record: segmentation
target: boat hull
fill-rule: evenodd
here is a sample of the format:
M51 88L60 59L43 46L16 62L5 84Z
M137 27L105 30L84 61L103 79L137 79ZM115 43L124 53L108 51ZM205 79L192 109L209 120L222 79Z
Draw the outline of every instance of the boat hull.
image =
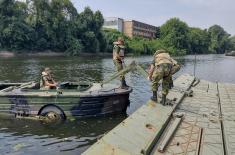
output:
M42 92L35 93L29 92L18 92L20 93L13 92L0 95L0 112L5 113L23 116L33 116L40 115L41 111L46 107L51 106L55 107L61 110L66 117L72 116L81 117L87 117L102 116L114 114L125 113L127 108L129 105L129 94L132 90L130 87L128 90L124 90L101 92L96 92L80 94L73 93L69 92L65 92L59 95L58 92L46 92L48 93Z

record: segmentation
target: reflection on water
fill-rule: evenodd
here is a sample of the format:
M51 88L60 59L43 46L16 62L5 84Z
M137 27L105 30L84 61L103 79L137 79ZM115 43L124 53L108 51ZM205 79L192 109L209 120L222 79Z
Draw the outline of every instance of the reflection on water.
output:
M5 118L1 118L0 125L0 146L1 154L19 154L30 155L32 154L37 155L48 154L46 155L61 154L79 154L89 147L92 144L97 141L97 138L100 138L105 132L110 130L115 127L115 125L125 118L125 116L114 116L116 117L101 118L97 119L75 120L70 120L59 126L52 126L44 125L40 122L34 121Z
M125 118L125 116L112 116L114 117L102 118L96 118L81 120L68 121L61 126L53 127L49 127L36 122L21 120L17 120L6 118L0 118L0 154L51 154L79 154L89 147L92 144L103 134L111 129ZM38 81L40 78L40 73L44 67L50 67L53 71L53 73L58 81L86 81L99 82L107 78L114 73L114 68L112 60L108 58L96 58L86 57L88 58L68 57L13 57L11 58L0 58L0 81L9 81L13 82L20 81ZM197 56L196 69L196 76L203 79L214 81L235 83L235 72L233 71L235 66L235 57L226 57L222 55L202 55ZM126 76L128 84L133 87L133 93L131 93L130 99L131 103L126 114L131 114L151 97L150 83L138 73L135 72ZM193 74L194 70L194 56L186 56L184 57L176 58L183 66L180 72L175 75L176 77L183 73ZM152 58L148 56L144 57L132 58L127 58L126 63L127 64L134 60L138 61L146 70ZM114 80L113 83L119 84L119 80Z

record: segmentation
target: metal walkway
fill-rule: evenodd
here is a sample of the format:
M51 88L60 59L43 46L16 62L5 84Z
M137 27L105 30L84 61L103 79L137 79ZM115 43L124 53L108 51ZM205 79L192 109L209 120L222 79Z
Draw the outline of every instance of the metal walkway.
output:
M139 155L143 154L160 155L164 154L169 155L231 155L235 154L235 84L230 84L214 83L202 80L198 81L193 77L189 75L183 75L176 79L174 82L175 87L171 90L168 96L169 99L174 100L173 106L163 106L150 101L139 109L107 134L85 152L82 154L87 155Z

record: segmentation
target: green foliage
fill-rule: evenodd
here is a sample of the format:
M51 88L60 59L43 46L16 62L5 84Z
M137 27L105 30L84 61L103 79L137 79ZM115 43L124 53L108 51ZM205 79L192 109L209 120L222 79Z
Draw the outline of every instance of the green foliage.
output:
M0 48L5 49L14 50L39 51L50 50L60 52L65 52L72 55L77 55L82 52L98 52L104 47L105 41L101 30L104 20L100 11L93 12L88 6L84 11L79 14L70 0L27 0L27 2L21 2L13 0L0 0Z
M229 50L235 50L235 36L233 36L229 38Z
M188 42L188 38L189 28L187 24L181 21L177 18L173 18L169 20L166 23L161 26L160 31L160 38L162 41L163 46L172 54L177 55L175 54L182 55L186 54L188 47L189 43Z
M147 51L154 51L161 48L161 49L165 49L171 53L169 54L176 55L181 55L199 53L197 54L214 53L225 53L225 51L235 47L234 41L235 39L233 38L229 39L229 34L221 27L217 25L215 25L211 27L207 30L203 30L199 28L193 28L189 27L186 23L181 21L177 18L172 18L160 27L160 38L156 40L144 42L147 45L148 49ZM140 46L139 50L143 51Z
M74 39L69 40L68 46L68 50L67 48L66 52L68 55L72 55L76 56L80 54L83 50L84 49L83 45L82 45L80 40L76 39L72 38Z
M124 38L127 49L127 52L139 55L144 54L152 54L159 49L165 49L174 55L180 55L198 53L223 53L227 50L235 49L235 37L229 38L229 34L221 27L217 25L212 26L207 30L202 30L198 28L190 28L185 22L181 21L177 18L173 18L169 20L159 28L156 34L157 39L150 40L138 37L130 38L115 30L106 29L102 29L104 21L102 13L99 11L94 12L87 6L82 13L78 13L70 0L28 0L25 2L13 0L0 0L0 49L28 51L42 51L49 50L59 52L65 52L70 55L78 55L83 52L95 53L100 52L112 52L113 42L120 36Z
M212 53L225 53L225 52L228 47L228 43L229 39L228 39L230 35L221 27L218 25L213 25L215 26L211 26L208 30L209 36L210 36L210 40L209 51Z
M127 49L127 52L132 53L136 55L151 54L152 54L158 49L162 48L160 41L161 40L151 40L138 37L130 38L121 33L116 30L108 29L103 29L103 35L105 39L106 48L105 48L104 52L112 52L113 48L113 42L117 40L118 37L120 37L124 38L125 42L125 45Z
M189 39L189 49L188 53L191 54L197 53L200 54L208 53L208 49L210 44L210 40L207 30L202 30L198 28L190 28Z
M105 41L104 46L107 48L103 48L104 52L112 52L113 48L113 42L117 40L118 37L120 37L124 38L125 42L125 45L128 49L128 40L130 39L123 34L116 30L109 29L105 29L104 27L102 34L103 32L104 39Z
M27 48L30 43L33 31L29 25L24 21L21 19L24 19L25 15L25 9L24 9L26 5L24 3L20 2L15 3L15 1L11 0L4 0L0 1L0 42L1 48L10 49L22 49Z
M165 48L164 47L161 41L161 40L154 39L152 40L142 38L138 37L134 37L133 39L129 39L128 42L129 47L130 51L136 55L145 55L154 54L156 50L161 49Z

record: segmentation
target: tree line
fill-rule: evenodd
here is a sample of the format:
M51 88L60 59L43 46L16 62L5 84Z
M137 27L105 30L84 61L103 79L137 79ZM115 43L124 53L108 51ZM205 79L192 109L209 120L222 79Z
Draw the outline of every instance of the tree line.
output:
M97 52L102 50L102 40L104 40L101 30L104 20L100 11L93 12L89 7L85 8L83 12L79 13L77 11L70 0L26 0L26 2L11 0L0 0L0 48L3 49L19 51L40 51L51 50L57 52L66 52L73 55L76 55L81 52Z
M103 14L99 11L94 12L88 7L86 7L83 12L78 13L72 2L69 0L26 0L25 2L13 0L0 0L0 50L19 51L23 53L35 51L43 51L50 50L56 52L64 52L71 55L78 55L82 53L112 52L113 43L120 35L124 38L126 42L127 51L130 53L139 54L152 54L156 50L162 48L171 52L171 54L178 55L192 54L196 53L200 54L207 53L224 53L235 48L235 36L231 37L221 26L217 25L212 26L208 29L193 28L188 26L186 23L177 18L172 18L160 27L155 40L150 40L138 37L130 38L115 30L102 29L104 21Z
M152 40L145 39L143 38L135 37L131 39L116 31L112 30L105 30L107 40L111 40L108 42L111 43L117 36L121 36L125 38L126 42L127 49L133 53L138 54L152 54L158 49L165 49L169 51L173 55L198 54L220 54L231 51L231 50L235 50L235 36L230 36L222 27L218 25L214 25L207 29L202 29L193 27L189 27L186 23L177 18L173 18L169 20L159 28L160 33L156 35L156 39ZM108 49L108 51L111 51L111 45Z

